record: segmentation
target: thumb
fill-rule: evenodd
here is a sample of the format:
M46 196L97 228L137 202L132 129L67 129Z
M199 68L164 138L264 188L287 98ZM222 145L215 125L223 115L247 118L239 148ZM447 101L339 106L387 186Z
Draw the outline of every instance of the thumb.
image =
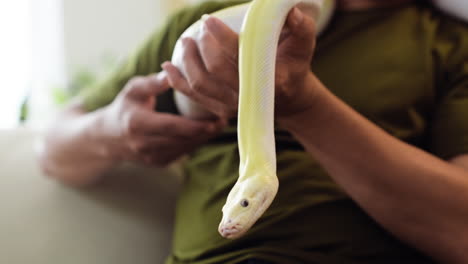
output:
M287 31L287 34L281 42L280 45L282 49L304 53L308 54L312 52L315 47L316 29L316 25L314 19L306 15L296 7L290 11L288 15L285 26Z
M159 95L169 89L169 84L167 78L167 73L161 72L156 74L150 75L146 77L136 77L129 81L126 88L126 95L131 98L135 100L141 101L145 101L149 98L154 96Z

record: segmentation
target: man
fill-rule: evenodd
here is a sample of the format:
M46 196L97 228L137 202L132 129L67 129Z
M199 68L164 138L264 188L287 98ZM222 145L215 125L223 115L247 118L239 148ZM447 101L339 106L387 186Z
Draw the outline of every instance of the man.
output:
M468 263L468 126L468 57L468 30L465 24L442 15L425 3L406 0L387 1L371 0L341 0L334 21L315 45L315 22L293 9L287 18L285 36L280 43L277 62L276 89L277 150L280 190L271 207L245 237L234 241L224 240L216 230L227 194L237 178L238 161L235 128L237 85L237 35L215 18L206 19L201 40L185 39L184 68L178 69L168 62L176 40L185 29L202 15L239 2L208 3L179 12L110 78L90 88L63 112L49 132L46 149L41 157L41 164L48 174L70 184L85 185L98 181L103 172L123 161L134 161L161 167L187 153L191 158L184 167L188 176L178 202L173 251L167 263L433 263ZM218 119L210 121L193 121L177 115L169 87L181 91L217 115Z

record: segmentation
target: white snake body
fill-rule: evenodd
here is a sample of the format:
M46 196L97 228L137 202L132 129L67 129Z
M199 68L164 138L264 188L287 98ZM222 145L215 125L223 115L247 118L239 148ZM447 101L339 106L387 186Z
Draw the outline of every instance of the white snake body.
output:
M324 1L320 0L253 0L252 2L221 10L211 15L217 17L239 34L239 75L240 79L238 117L238 142L240 158L239 177L236 183L228 195L227 201L223 208L223 218L219 226L219 231L222 236L232 239L242 236L261 216L271 204L278 190L278 179L276 175L276 158L274 126L275 69L277 48L280 34L289 12L293 7L297 6L306 14L316 18ZM192 118L199 119L210 117L210 113L180 93L175 92L175 100L179 111L184 115ZM332 12L334 1L326 1L326 8L321 10L328 11L328 16L321 16L317 22L319 31L324 28ZM185 31L181 37L191 37L196 39L200 32L203 18ZM180 40L176 45L172 60L174 65L182 69L182 47Z

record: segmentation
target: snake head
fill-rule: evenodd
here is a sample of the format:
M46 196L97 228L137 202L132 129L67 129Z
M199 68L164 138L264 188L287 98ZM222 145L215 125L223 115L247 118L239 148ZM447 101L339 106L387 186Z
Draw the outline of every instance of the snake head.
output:
M278 188L278 181L276 177L272 177L271 179L252 178L244 181L238 181L228 195L227 201L222 210L223 214L223 217L218 229L219 233L224 237L230 239L235 239L244 235L263 214L268 208L276 195Z

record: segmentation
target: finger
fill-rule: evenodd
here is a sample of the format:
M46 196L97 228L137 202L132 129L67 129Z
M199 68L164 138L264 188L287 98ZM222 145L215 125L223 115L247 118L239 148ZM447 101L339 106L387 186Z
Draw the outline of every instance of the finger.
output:
M198 145L214 137L217 134L209 133L201 133L193 136L189 138L183 138L171 136L146 136L141 138L133 144L132 148L136 153L143 154L147 154L158 150L164 152L171 150L184 150L188 149L192 146Z
M184 94L188 97L195 101L204 106L209 110L221 117L226 117L226 107L223 103L196 91L192 89L187 81L177 68L173 64L169 62L165 62L162 66L165 71L167 72L170 85L176 90Z
M305 15L295 6L288 15L286 24L287 30L287 35L284 39L280 44L281 49L289 51L288 53L293 54L291 55L297 54L298 56L302 56L305 54L310 54L315 47L316 29L316 25L314 20L310 17Z
M196 77L201 76L206 74L206 70L202 60L201 59L196 42L191 38L184 38L180 41L182 42L183 50L182 56L184 64L181 70L187 76L189 74L188 71L191 67L196 68L190 72Z
M230 57L232 61L237 62L238 60L238 45L239 41L238 34L230 28L219 19L213 16L205 15L204 14L203 19L207 29L213 36L218 42L223 44ZM235 50L237 52L231 52Z
M195 138L200 135L207 134L214 134L218 133L222 129L222 125L220 122L212 121L206 121L194 120L186 118L181 116L170 114L160 113L158 116L158 121L159 125L154 129L154 133L161 135L170 135L174 137L189 139Z
M181 116L163 113L152 113L144 115L140 115L138 122L142 133L149 135L171 136L174 137L190 139L200 134L208 134L217 133L221 129L221 125L214 121L202 121L189 119Z
M148 76L150 85L154 86L154 90L156 93L156 95L158 95L168 90L170 86L169 83L167 76L167 74L165 71L161 71L161 72L153 74L152 74Z
M176 160L186 154L188 154L193 151L198 147L208 141L211 137L201 137L191 140L182 140L175 138L161 138L161 141L158 146L148 150L144 153L139 154L140 158L144 163L149 165L164 166L168 165L172 162Z
M229 84L229 87L234 90L236 96L237 94L239 84L238 75L238 68L237 55L238 51L237 44L237 38L236 41L235 48L230 50L226 47L231 45L224 45L225 43L218 41L213 35L205 23L202 29L200 38L198 42L201 57L206 69L209 73L216 74L216 77Z
M149 98L159 94L169 89L169 85L167 81L164 81L163 73L159 73L162 75L155 77L134 77L129 81L124 89L127 96L135 100L141 101L145 101Z
M214 81L211 74L208 73L202 60L199 49L196 42L190 38L186 38L182 40L184 46L183 59L184 57L183 72L185 73L187 81L194 92L203 94L218 101L233 105L235 102L235 94L225 86L221 86Z

